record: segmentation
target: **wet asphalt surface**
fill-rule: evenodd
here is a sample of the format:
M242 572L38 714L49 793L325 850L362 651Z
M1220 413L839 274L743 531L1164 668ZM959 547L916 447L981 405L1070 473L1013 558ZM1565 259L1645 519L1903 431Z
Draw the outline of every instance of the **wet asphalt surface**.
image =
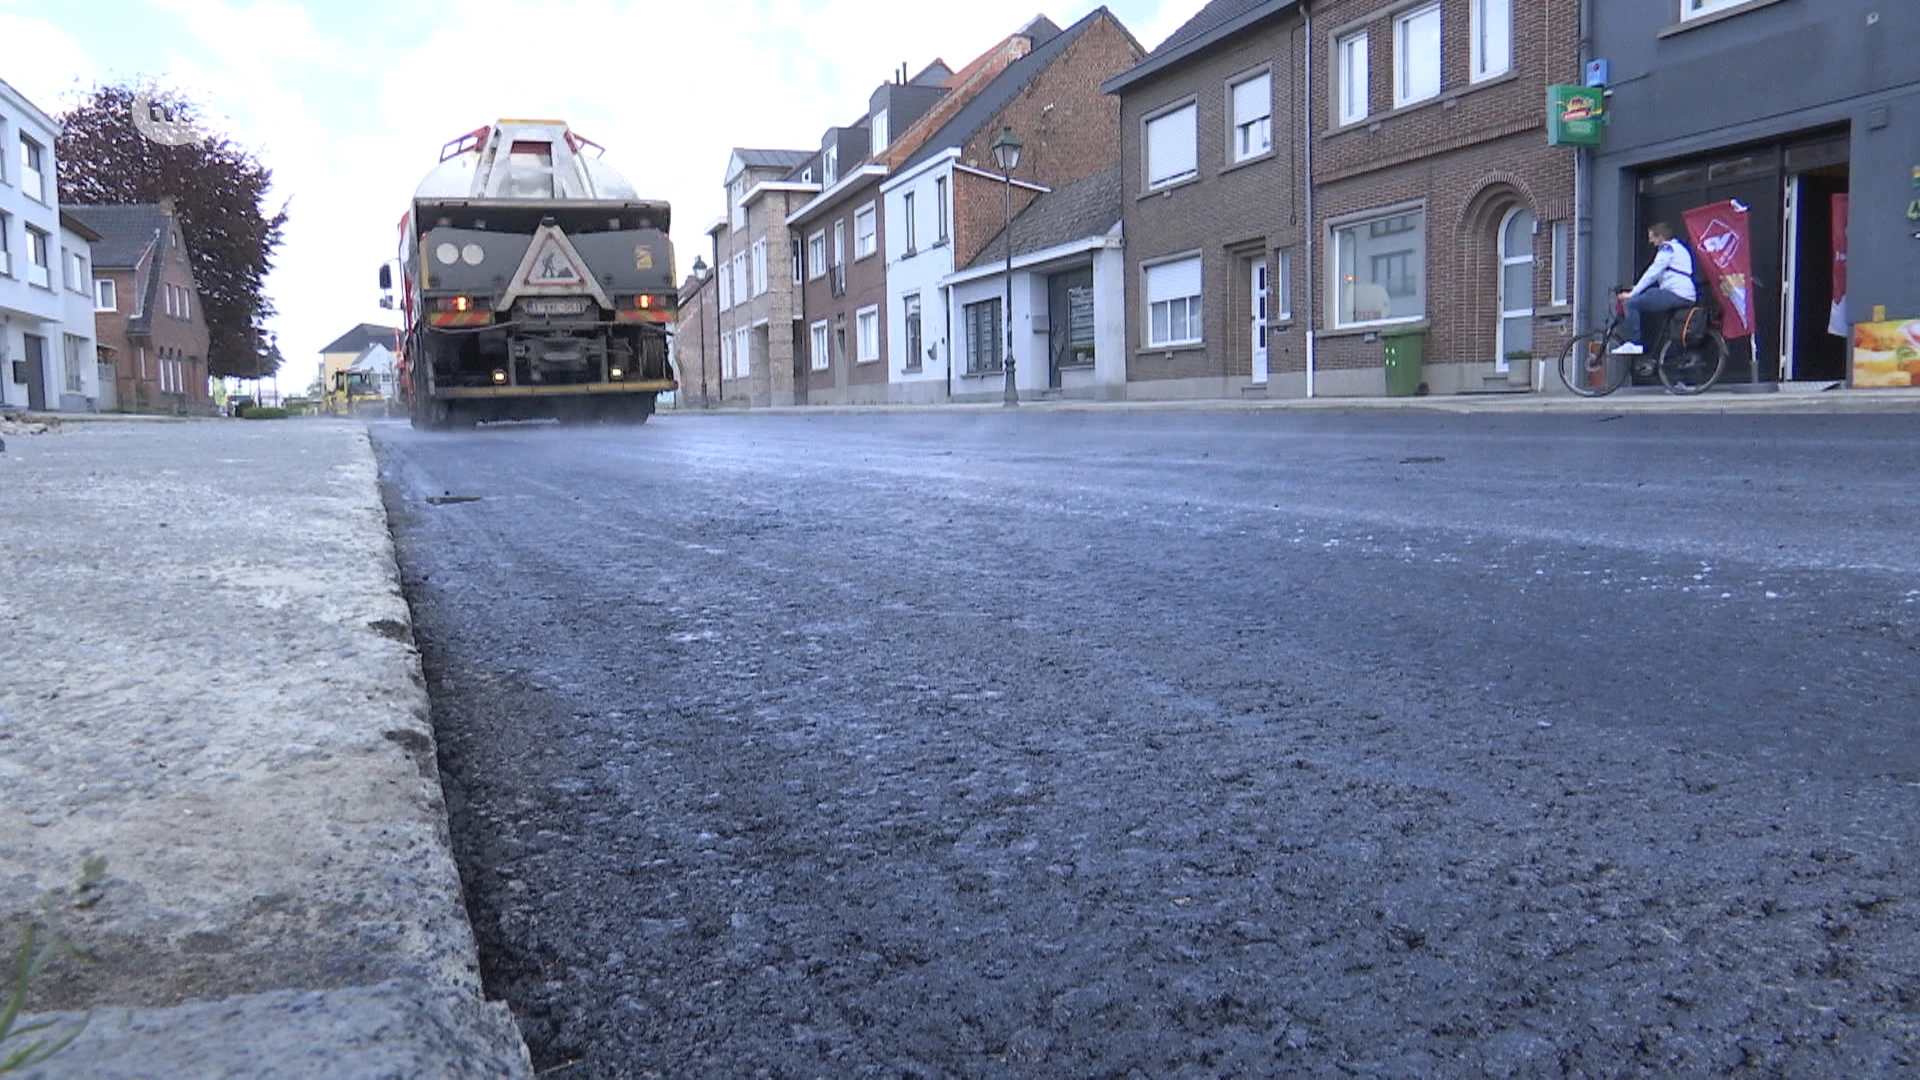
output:
M373 430L430 688L451 823L490 994L511 1002L540 1069L558 1077L1241 1077L1880 1076L1920 1071L1920 741L1920 417L1028 413L662 416L642 428L501 427L429 436L384 423Z

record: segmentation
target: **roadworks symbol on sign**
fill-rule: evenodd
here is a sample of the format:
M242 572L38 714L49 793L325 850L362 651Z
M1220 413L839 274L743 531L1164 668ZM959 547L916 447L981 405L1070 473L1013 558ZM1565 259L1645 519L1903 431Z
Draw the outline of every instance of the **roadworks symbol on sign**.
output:
M558 233L550 233L542 237L532 259L524 283L530 286L577 286L583 283L584 275L569 244Z

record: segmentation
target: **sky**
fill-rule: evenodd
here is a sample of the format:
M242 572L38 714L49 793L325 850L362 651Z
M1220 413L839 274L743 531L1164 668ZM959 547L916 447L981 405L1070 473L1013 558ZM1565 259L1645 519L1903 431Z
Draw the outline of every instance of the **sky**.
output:
M316 377L321 347L362 322L393 324L397 316L378 306L377 268L397 253L397 221L443 144L498 117L557 118L607 148L606 157L646 196L671 201L680 275L704 247L706 226L725 212L723 174L733 147L816 149L824 129L861 117L870 93L905 63L913 73L938 58L956 70L1040 13L1064 27L1098 6L1097 0L979 0L924 4L909 0L711 0L689 5L630 0L0 0L0 77L56 117L97 82L155 84L187 93L210 126L249 148L274 175L271 208L286 202L291 216L266 289L278 313L269 324L286 358L278 390L298 394ZM1205 0L1112 0L1106 5L1149 51L1200 9Z

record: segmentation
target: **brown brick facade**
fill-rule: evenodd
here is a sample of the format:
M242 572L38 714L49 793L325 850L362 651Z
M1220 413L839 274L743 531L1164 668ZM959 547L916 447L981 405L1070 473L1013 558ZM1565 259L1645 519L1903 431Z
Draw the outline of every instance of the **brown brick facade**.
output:
M1304 32L1300 18L1291 14L1270 20L1174 69L1128 88L1121 102L1123 220L1127 243L1128 379L1133 396L1222 396L1253 380L1252 263L1266 261L1272 297L1268 347L1270 371L1304 370L1304 332L1294 322L1277 317L1282 310L1299 311L1299 299L1286 306L1278 295L1280 251L1287 251L1297 296L1304 259L1301 199L1305 176L1300 102ZM1202 344L1171 349L1148 349L1143 266L1194 252L1202 259ZM1149 193L1145 147L1147 121L1190 102L1195 106L1196 176ZM1267 72L1272 93L1271 151L1240 162L1232 161L1230 85Z
M832 261L832 237L835 221L845 223L844 268L837 272L844 287L835 295L836 272L832 270L819 278L806 277L802 289L803 324L798 335L805 360L805 401L814 404L864 404L885 402L888 377L886 358L887 305L885 253L885 216L879 175L863 177L822 201L791 224L791 237L804 253L810 234L823 231L828 260ZM858 316L861 308L875 308L878 355L864 362L858 358ZM830 360L825 371L811 368L811 325L823 319L827 325ZM866 256L858 255L858 221L860 209L870 207L874 223L874 250Z
M1426 4L1375 0L1328 0L1315 6L1317 72L1313 87L1315 206L1322 265L1316 308L1318 385L1329 393L1379 393L1385 390L1380 329L1424 329L1425 385L1433 393L1528 388L1539 369L1516 359L1501 373L1499 229L1511 211L1522 208L1534 217L1532 357L1554 357L1570 330L1570 307L1551 303L1554 274L1571 274L1571 228L1556 252L1554 225L1569 225L1573 214L1573 151L1545 145L1545 88L1555 82L1578 82L1578 0L1513 0L1511 70L1476 84L1472 81L1469 0L1441 0L1441 83L1438 97L1395 109L1396 17ZM1425 232L1425 318L1407 327L1338 328L1334 316L1333 226L1356 216L1400 206L1420 208ZM1369 116L1357 123L1340 127L1333 97L1341 75L1336 41L1364 28L1369 40Z

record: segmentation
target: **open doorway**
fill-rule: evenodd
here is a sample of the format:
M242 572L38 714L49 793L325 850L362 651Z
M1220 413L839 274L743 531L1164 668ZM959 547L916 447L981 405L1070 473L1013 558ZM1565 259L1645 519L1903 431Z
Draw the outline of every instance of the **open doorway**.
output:
M1791 380L1836 381L1846 379L1850 328L1845 325L1845 314L1836 315L1836 242L1843 242L1846 225L1846 196L1850 186L1848 165L1834 164L1790 175L1787 179L1787 295L1783 308L1782 338L1788 345L1783 378Z

